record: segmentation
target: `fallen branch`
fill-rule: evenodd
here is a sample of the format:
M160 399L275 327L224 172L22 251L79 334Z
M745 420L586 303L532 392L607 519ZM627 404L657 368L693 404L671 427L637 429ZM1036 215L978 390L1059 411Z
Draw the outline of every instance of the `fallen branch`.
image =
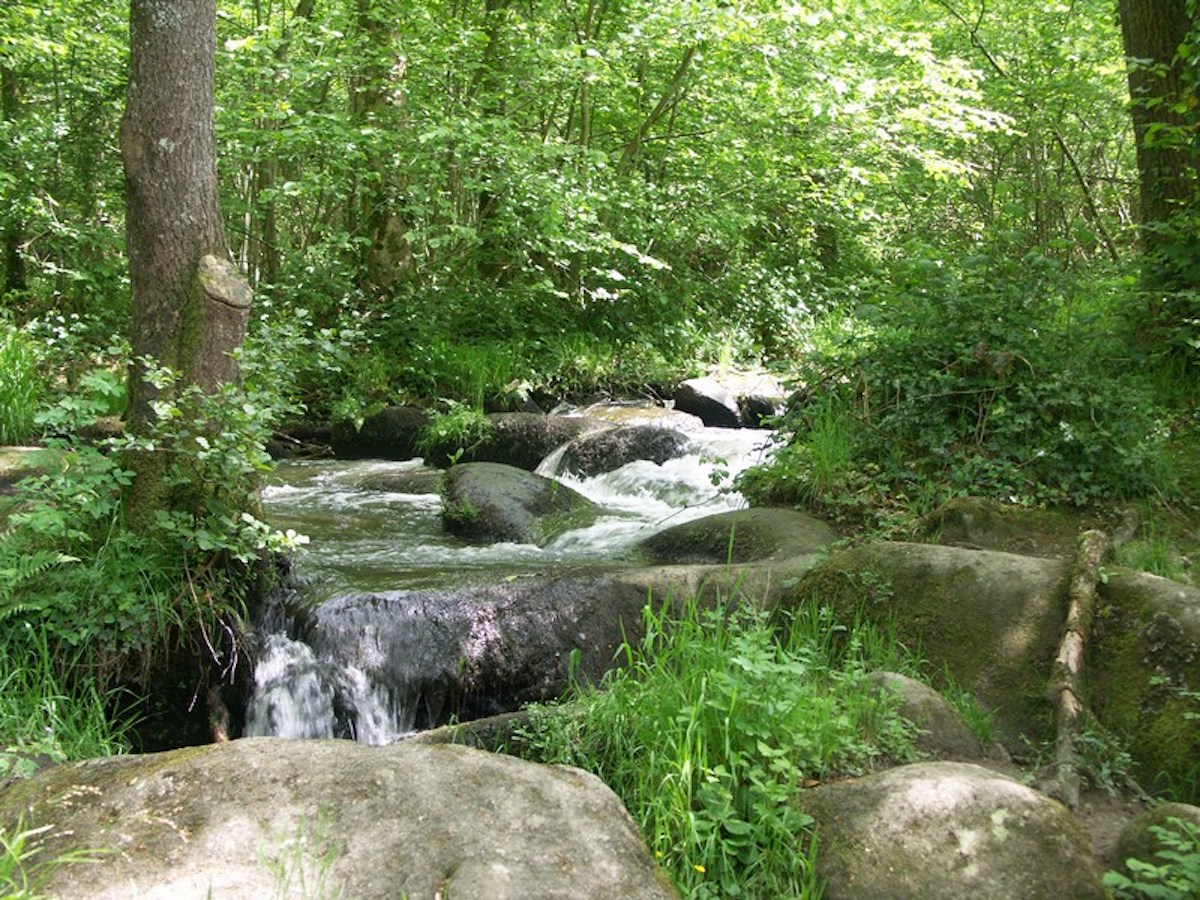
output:
M1111 547L1111 542L1105 531L1089 530L1080 535L1070 581L1068 610L1063 634L1048 688L1049 698L1056 708L1056 732L1055 773L1046 791L1073 809L1078 807L1081 781L1076 746L1086 710L1082 685L1086 646L1090 636L1096 603L1096 590L1100 575L1100 563Z

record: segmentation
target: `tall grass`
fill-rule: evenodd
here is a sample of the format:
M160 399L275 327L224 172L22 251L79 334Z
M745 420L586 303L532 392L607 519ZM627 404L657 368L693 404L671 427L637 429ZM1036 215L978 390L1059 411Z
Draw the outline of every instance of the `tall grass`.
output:
M530 727L520 735L520 753L532 759L576 765L596 773L622 797L653 851L687 897L817 898L821 890L813 866L815 845L808 827L812 820L793 802L802 784L835 773L865 771L882 757L907 758L912 754L912 727L896 713L895 698L872 689L865 675L874 668L904 668L901 649L890 636L861 627L837 627L827 609L808 608L777 626L760 613L721 606L705 611L693 600L678 615L648 606L643 613L645 637L623 647L623 666L598 689L581 688L566 701L578 712L563 714L551 707L534 708Z
M57 762L116 754L128 749L127 733L132 725L110 716L113 698L83 676L68 684L59 672L64 671L56 664L45 634L29 626L18 625L10 620L5 626L8 632L0 640L0 742L0 777L27 774L37 758ZM84 671L80 666L70 666L76 671Z
M38 362L34 348L28 337L10 324L0 324L0 445L24 444L34 433L35 419L43 393L43 384L38 372Z

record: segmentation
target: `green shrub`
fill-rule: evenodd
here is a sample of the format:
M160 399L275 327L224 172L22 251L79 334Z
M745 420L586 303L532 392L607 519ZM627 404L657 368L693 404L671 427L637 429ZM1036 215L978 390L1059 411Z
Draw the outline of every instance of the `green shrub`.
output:
M1177 900L1200 897L1200 825L1170 816L1166 827L1153 826L1149 829L1159 840L1161 847L1155 854L1158 863L1131 858L1125 862L1132 878L1114 870L1105 874L1104 885L1112 889L1116 898L1156 898L1160 900Z
M816 897L820 891L812 866L814 847L808 818L793 801L802 782L837 772L860 772L885 756L904 758L912 752L910 726L896 714L892 699L869 688L865 674L869 669L902 667L895 644L864 629L838 629L827 611L808 609L777 629L762 614L719 607L705 612L692 601L679 616L647 607L644 612L645 637L622 648L623 668L610 675L599 690L583 688L566 701L569 713L535 707L531 725L519 739L524 756L580 766L599 775L622 797L656 855L688 897Z
M782 429L788 444L768 467L751 473L743 483L753 500L806 504L846 519L861 519L895 505L915 506L970 492L1009 502L1084 505L1115 499L1172 494L1176 479L1168 449L1170 416L1159 407L1152 385L1104 324L1109 300L1093 301L1079 295L1085 290L1051 261L1036 256L1023 260L1024 271L1011 271L984 257L954 272L932 260L916 260L897 272L891 294L860 310L854 326L808 355L796 375L813 400L797 403Z

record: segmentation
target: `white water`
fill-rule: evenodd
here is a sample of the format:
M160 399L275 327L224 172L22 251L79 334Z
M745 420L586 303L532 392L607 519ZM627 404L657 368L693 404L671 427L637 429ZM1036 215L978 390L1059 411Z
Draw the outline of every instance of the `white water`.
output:
M295 558L297 572L306 583L305 602L314 606L337 596L454 584L464 572L494 571L498 578L555 567L621 561L645 537L668 526L744 506L744 499L729 487L735 476L763 458L767 433L753 430L703 429L687 432L697 448L693 454L659 465L641 460L594 478L557 477L605 510L592 526L563 534L546 547L506 543L480 547L443 534L437 493L401 493L367 489L359 485L371 476L421 471L421 461L304 462L281 465L263 497L271 524L310 535L311 541ZM388 744L414 728L415 703L373 683L359 666L336 658L318 659L310 646L279 633L265 638L255 670L255 687L248 711L247 734L289 737L330 737L347 732L363 743ZM537 470L553 477L563 453L556 451ZM359 635L358 653L371 642L370 634Z

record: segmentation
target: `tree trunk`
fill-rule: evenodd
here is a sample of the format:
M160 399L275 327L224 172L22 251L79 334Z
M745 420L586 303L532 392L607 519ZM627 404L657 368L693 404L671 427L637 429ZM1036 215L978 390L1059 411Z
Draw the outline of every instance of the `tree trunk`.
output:
M400 211L403 183L393 164L389 153L377 147L371 151L367 167L371 175L361 193L358 219L368 238L363 265L371 288L377 293L389 292L413 268L412 248L405 236L408 228ZM358 123L384 129L391 126L393 103L388 99L394 83L404 77L405 61L402 57L389 60L389 50L394 20L380 4L371 0L356 0L355 13L357 29L371 43L361 75L351 86L351 103L354 116Z
M24 294L27 288L26 268L21 248L23 237L23 223L9 212L10 217L3 225L1 242L4 261L4 281L0 296L9 294L16 295ZM0 66L0 114L5 122L16 122L20 109L19 86L17 75L11 68Z
M1119 13L1126 54L1130 59L1129 82L1139 176L1141 237L1145 261L1145 285L1148 289L1174 291L1195 289L1200 257L1194 246L1194 238L1167 226L1196 205L1194 181L1198 159L1193 137L1200 117L1196 102L1196 84L1186 76L1189 61L1181 52L1194 26L1185 0L1119 0ZM1170 310L1160 310L1155 317L1170 315Z
M206 391L238 378L238 366L233 354L243 343L250 307L250 288L228 260L228 249L218 205L214 122L215 0L132 0L130 78L120 138L127 193L127 237L133 300L132 345L135 361L148 356L180 373L182 386L195 385ZM135 464L137 475L126 497L127 517L136 529L167 503L162 460L149 453ZM145 381L138 362L130 378L130 428L135 434L145 430L153 415L150 405L159 392Z

